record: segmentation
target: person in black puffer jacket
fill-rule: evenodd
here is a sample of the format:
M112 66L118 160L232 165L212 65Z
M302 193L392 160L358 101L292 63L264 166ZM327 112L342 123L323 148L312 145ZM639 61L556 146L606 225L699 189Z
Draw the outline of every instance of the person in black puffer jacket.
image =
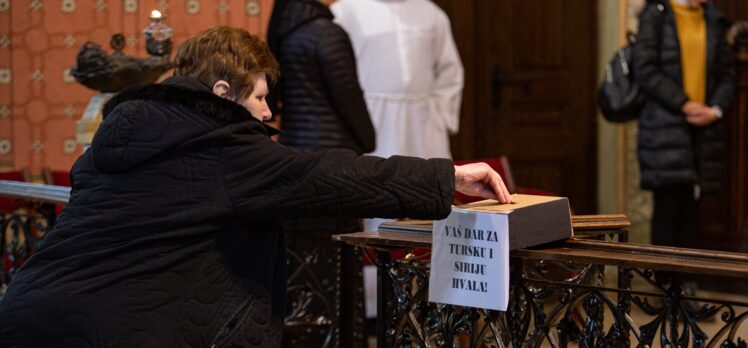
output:
M348 36L340 26L332 22L333 16L329 9L318 0L279 0L275 3L268 31L268 45L281 65L281 81L274 96L280 100L283 132L280 136L280 143L305 151L316 151L333 148L346 148L361 154L373 151L375 147L375 133L358 80L354 52Z
M653 191L654 207L652 222L652 240L653 244L695 248L697 205L700 194L714 193L721 188L723 169L723 150L725 140L722 117L730 106L735 89L733 60L725 36L727 21L713 5L699 0L649 0L639 17L638 37L633 51L634 71L637 83L646 97L646 103L638 122L638 155L641 172L641 188Z
M243 30L221 27L206 30L180 46L175 58L175 75L160 84L131 87L112 98L103 109L104 119L89 148L73 165L71 198L36 252L14 276L0 303L0 347L276 347L280 344L285 285L283 242L278 220L308 216L379 216L436 219L449 215L454 191L511 201L500 177L487 166L454 166L450 160L395 157L388 159L360 156L349 150L332 150L308 154L279 144L269 138L275 131L261 123L271 115L265 101L267 77L277 76L277 65L263 41Z
M271 95L273 99L271 106L283 106L273 111L280 113L283 131L279 139L281 143L304 151L317 151L335 148L345 148L361 154L373 151L375 147L375 133L358 80L354 52L348 36L342 28L333 22L333 16L327 6L318 0L275 0L268 30L268 45L280 63L281 79ZM296 291L290 293L289 301L293 303L307 303L302 311L311 317L330 318L342 347L359 347L365 343L363 339L353 342L355 336L363 332L364 325L362 265L352 247L333 242L329 235L362 231L358 219L315 218L290 220L283 223L290 260L316 259L316 263L307 265L319 279L341 279L342 289L317 290L322 299L310 302L297 300L296 295L305 296L309 284L315 283L303 275L293 274L288 285ZM320 334L311 335L305 332L288 332L284 337L291 346L295 340L303 340L309 344L323 345L327 330ZM339 311L339 318L325 303L347 306L352 310Z

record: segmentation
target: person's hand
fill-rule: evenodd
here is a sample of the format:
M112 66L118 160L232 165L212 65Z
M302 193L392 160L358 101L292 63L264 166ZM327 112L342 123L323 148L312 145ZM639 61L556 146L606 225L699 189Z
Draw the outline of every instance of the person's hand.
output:
M703 112L708 108L705 104L697 102L689 101L688 101L682 106L681 111L686 115L693 114L699 112Z
M688 123L695 126L700 127L706 126L718 120L719 118L717 109L713 107L706 107L690 113L686 113L686 119Z
M500 175L488 165L484 163L473 163L460 166L455 166L455 190L466 195L491 199L496 199L503 203L512 203L511 197Z

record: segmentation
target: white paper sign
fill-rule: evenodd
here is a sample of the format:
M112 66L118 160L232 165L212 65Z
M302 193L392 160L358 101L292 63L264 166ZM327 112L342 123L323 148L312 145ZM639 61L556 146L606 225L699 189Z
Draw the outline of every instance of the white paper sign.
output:
M432 236L431 268L429 286L429 302L441 303L506 311L508 303L509 289L509 261L508 216L503 214L479 213L453 208L452 212L446 219L434 222Z

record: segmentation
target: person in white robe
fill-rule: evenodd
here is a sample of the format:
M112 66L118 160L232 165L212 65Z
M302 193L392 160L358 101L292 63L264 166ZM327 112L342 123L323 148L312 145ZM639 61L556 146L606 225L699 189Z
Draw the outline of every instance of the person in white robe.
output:
M338 0L331 7L336 22L348 32L356 55L359 78L377 134L377 145L373 155L388 157L392 155L451 158L448 135L457 133L459 126L459 114L464 78L463 67L451 31L449 19L441 9L429 0Z
M348 32L355 51L359 79L376 133L376 149L370 154L383 157L395 155L416 156L426 158L451 158L449 135L456 134L459 128L459 115L464 79L464 70L451 31L450 19L439 7L429 0L338 0L329 7L335 16L334 20ZM382 219L364 220L365 230L376 230Z
M464 70L452 34L449 18L439 7L429 0L338 0L329 7L335 16L334 21L346 30L350 37L356 57L359 80L376 134L376 149L370 154L382 157L395 155L416 156L426 158L451 158L449 135L458 133L460 106L464 81ZM375 316L375 271L373 267L365 267L366 317ZM376 231L381 223L392 220L380 219L365 219L363 223L365 231Z

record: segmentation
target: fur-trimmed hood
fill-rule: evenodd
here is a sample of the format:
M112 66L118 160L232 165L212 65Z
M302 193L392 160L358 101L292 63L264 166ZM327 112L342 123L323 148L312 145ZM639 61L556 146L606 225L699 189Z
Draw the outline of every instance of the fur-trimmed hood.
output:
M220 130L229 126L241 124L255 131L269 135L277 134L278 131L253 118L249 112L237 103L214 95L207 86L194 79L186 77L170 77L162 83L136 86L127 89L114 96L105 106L103 112L103 122L94 137L91 149L96 166L100 171L109 173L126 171L155 156L170 149L207 137L220 137Z

